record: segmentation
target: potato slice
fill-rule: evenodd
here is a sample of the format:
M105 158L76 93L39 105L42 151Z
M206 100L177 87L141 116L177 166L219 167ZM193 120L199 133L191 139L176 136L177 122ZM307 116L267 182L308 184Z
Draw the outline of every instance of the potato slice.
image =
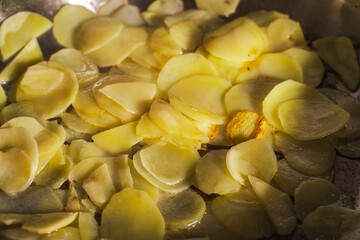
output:
M266 34L268 39L269 47L270 52L276 52L284 50L290 48L294 46L306 46L306 41L300 25L299 23L291 19L287 18L278 18L269 24L269 25L266 29Z
M41 239L41 236L39 234L27 231L24 230L19 227L14 227L16 228L4 229L6 230L1 230L1 235L7 239L24 240L37 240Z
M255 59L263 52L267 50L268 46L266 35L263 32L253 21L247 18L243 17L232 21L226 24L207 35L203 43L206 50L208 51L213 55L217 57L232 61L242 62L247 61L251 61Z
M200 158L196 168L196 185L200 190L209 195L214 193L223 195L226 194L239 191L240 187L240 184L232 178L226 166L226 155L228 150L223 149L219 150L210 151Z
M355 50L352 42L349 38L345 37L328 37L319 39L313 42L312 45L319 53L320 57L339 75L341 79L348 88L352 91L354 91L358 88L360 80L360 75L359 64Z
M130 59L144 67L153 67L157 69L161 69L162 67L162 63L161 63L155 58L154 53L155 53L153 49L150 46L150 44L148 40L147 43L136 48L129 56Z
M101 130L101 128L95 126L88 123L84 121L74 112L70 113L65 112L60 114L61 121L69 128L75 131L80 133L93 134Z
M31 218L24 223L21 228L24 230L41 234L45 234L50 233L59 229L66 226L71 223L77 218L78 214L79 213L73 212L60 212L58 213L38 214L33 218Z
M285 50L283 53L293 59L301 66L303 74L303 82L308 85L313 87L317 87L322 82L324 73L325 70L320 58L317 53L305 49L297 48L292 48Z
M303 99L293 99L279 105L277 110L279 118L283 131L295 138L299 140L305 140L318 139L329 135L341 129L350 118L350 114L337 105L322 101L314 101Z
M57 231L55 231L42 237L42 240L59 240L63 239L72 240L77 240L81 238L80 233L78 228L74 227L65 227L61 229L60 229Z
M126 151L130 149L134 145L142 140L143 138L136 135L136 129L137 121L132 122L104 131L92 136L92 138L96 144L107 151L111 153L121 153Z
M200 9L204 9L210 12L214 12L218 15L227 17L235 12L237 7L240 2L240 0L232 0L228 1L224 0L219 1L217 0L196 0L196 6Z
M241 111L253 111L259 114L262 114L262 103L265 98L272 88L280 82L277 81L255 81L251 82L243 82L236 85L231 88L226 94L224 99L227 111L229 115L233 115Z
M113 14L116 10L120 8L124 5L127 4L127 0L109 0L101 5L98 10L97 13L98 16L109 16Z
M151 48L156 52L157 52L162 55L168 57L174 57L182 54L182 50L180 45L176 42L165 27L159 27L152 32L149 40Z
M53 35L59 44L65 47L75 47L74 40L76 33L80 27L82 23L90 19L95 17L95 14L84 7L77 5L65 5L60 9L54 17Z
M81 237L82 240L92 240L98 237L99 237L99 227L97 222L92 213L80 212L78 222L79 220L79 229Z
M74 71L77 77L80 87L85 87L97 80L99 77L99 71L97 67L89 58L85 56L79 51L75 49L71 48L64 48L55 53L50 56L50 61L54 61L70 68Z
M229 82L234 83L236 79L239 72L239 69L246 63L233 61L229 61L215 56L207 52L203 46L202 46L198 48L196 52L201 54L205 56L209 61L213 63L213 64L217 70L219 76L224 78L228 80Z
M9 82L15 79L21 75L26 69L28 67L32 65L37 63L43 59L43 55L39 45L36 39L31 39L25 46L16 56L16 57L9 62L1 72L0 75L0 82Z
M317 208L324 205L336 205L348 208L352 208L351 198L348 196L335 186L328 181L321 179L314 179L316 180L311 180L301 183L296 190L294 195L295 203L295 210L298 218L302 221L312 212Z
M184 229L189 227L195 224L200 222L205 212L206 208L205 202L201 196L193 190L189 189L184 191L176 194L164 193L160 200L158 201L157 205L165 221L166 227L172 229Z
M145 82L156 83L156 81L158 77L159 71L156 69L152 67L145 67L138 63L128 58L127 58L118 65L116 66L116 70L120 71L122 74L129 75L135 78Z
M4 61L8 59L18 51L24 46L32 39L37 37L43 34L50 29L52 25L51 21L37 13L25 11L20 11L4 20L1 25L0 32L0 49L2 58Z
M65 211L68 212L79 212L81 209L79 195L76 190L73 184L71 183L70 183L66 202L64 208ZM79 220L80 222L80 217Z
M115 18L126 24L131 26L135 26L140 27L145 25L145 22L141 15L141 13L138 7L134 5L129 4L125 4L122 6L112 14L111 13L111 17Z
M322 206L318 208L314 211L306 218L304 220L302 227L304 230L306 236L309 240L313 240L318 239L318 240L337 239L355 239L359 237L358 229L359 229L360 214L358 210L352 210L344 208L334 205L329 205L327 206Z
M78 154L79 159L82 160L87 158L98 157L109 157L114 155L110 153L97 145L93 142L86 142L86 140L84 144L81 144Z
M213 76L197 75L180 80L171 87L168 92L170 103L175 109L195 120L207 122L211 124L221 124L225 123L227 116L223 100L224 94L231 85L229 82L222 78Z
M155 0L148 6L147 11L152 12L158 13L162 15L172 15L177 13L183 11L184 8L182 0Z
M253 176L249 176L249 180L254 190L271 221L274 227L277 234L282 235L287 235L292 233L295 228L297 224L294 208L290 198L287 194L280 191L274 187L267 183Z
M284 157L294 169L308 175L319 175L323 174L331 169L333 165L335 158L336 154L335 150L331 144L327 139L321 139L306 141L300 141L293 138L283 133L278 132L274 134L274 138L276 147L284 156Z
M99 206L100 208L104 208L107 203L115 192L115 188L112 182L109 170L106 163L104 163L99 167L94 170L84 181L82 185L82 186L87 194L95 205Z
M289 16L283 13L276 11L258 10L259 11L254 11L247 14L244 16L252 20L258 25L261 27L266 27L271 23L276 20L280 18L284 18L288 19L289 17Z
M188 51L193 51L202 43L203 35L204 35L203 31L192 22L190 21L183 21L172 25L169 29L169 32L171 36L174 40L183 50Z
M360 158L360 138L354 138L344 139L331 136L329 138L331 142L337 151L341 154L347 157L352 158Z
M284 159L282 159L278 161L278 170L274 176L274 180L281 190L291 196L294 196L295 189L303 182L313 179L320 178L330 181L332 181L333 175L333 170L331 170L321 175L316 176L312 176L304 174L292 168L289 163Z
M165 232L165 222L160 212L155 203L146 192L139 190L128 188L126 188L113 196L111 200L102 213L100 232L102 237L120 239L126 238L131 239L136 239L140 240L145 239L150 239L154 240L159 239L163 239Z
M201 55L196 53L188 53L181 56L175 57L169 60L160 71L157 83L160 90L165 91L169 89L173 84L182 79L194 75L202 75L217 76L217 72L215 68L211 62Z
M228 153L226 159L226 164L229 171L232 177L243 185L248 186L249 182L247 178L249 176L255 176L269 183L277 171L277 160L274 152L271 145L267 141L262 138L258 139L254 139L243 142L231 148Z

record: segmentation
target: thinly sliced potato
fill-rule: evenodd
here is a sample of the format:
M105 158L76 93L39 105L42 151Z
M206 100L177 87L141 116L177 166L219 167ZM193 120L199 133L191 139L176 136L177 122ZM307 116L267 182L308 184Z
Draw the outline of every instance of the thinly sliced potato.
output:
M101 5L98 10L97 13L98 16L109 16L113 14L116 10L120 8L127 3L128 0L109 0Z
M44 236L43 236L41 240L59 240L63 239L72 240L77 240L81 238L81 236L78 228L74 227L65 227L58 230Z
M102 238L103 237L118 239L158 240L163 239L165 232L165 222L158 208L155 203L146 192L139 190L128 188L126 188L113 196L109 203L105 208L102 214L101 225L100 230Z
M259 178L269 183L277 171L277 160L274 152L271 145L267 141L262 138L245 141L235 146L234 146L228 151L226 159L226 164L229 171L232 177L243 185L247 186L249 185L248 176L254 176Z
M290 198L287 194L282 192L276 188L265 182L253 176L249 176L249 180L254 190L266 212L272 222L274 227L277 234L282 235L287 235L292 233L295 228L297 224L294 208Z
M126 24L131 26L135 26L140 27L145 25L145 22L138 7L134 5L129 4L125 4L122 6L112 14L111 13L111 17L115 18Z
M226 165L226 155L228 150L223 149L219 150L210 151L200 158L196 168L196 186L202 191L207 194L220 194L222 195L230 193L239 191L240 187L240 184L232 178Z
M156 29L151 33L149 41L152 49L162 55L168 57L173 57L178 56L182 54L182 49L169 33L169 30L168 30L163 26Z
M156 83L156 81L158 77L159 71L156 69L152 67L145 67L128 58L127 58L118 65L116 66L116 70L120 71L120 73L128 75L145 82Z
M218 15L227 17L235 12L240 0L229 0L231 1L223 0L200 0L196 0L196 6L200 9L204 9L210 12L214 12Z
M92 240L98 237L99 237L99 227L97 222L92 213L81 212L80 211L78 220L79 222L79 227L80 235L82 240Z
M15 227L13 228L1 230L1 235L7 239L18 240L37 240L41 239L41 235L21 229L20 227Z
M62 121L66 126L75 131L80 133L93 134L101 130L101 128L95 126L88 123L84 121L74 112L70 113L66 112L64 112L60 114L60 117Z
M295 210L298 218L302 221L312 212L316 209L321 206L328 205L336 205L348 208L352 208L351 198L344 193L334 185L327 181L323 179L316 179L301 183L294 193L295 205Z
M276 20L280 18L284 18L288 19L289 17L289 16L283 13L276 11L258 10L259 11L254 11L249 13L245 15L246 17L252 20L258 25L261 27L266 27L271 23Z
M182 11L184 9L183 2L182 0L155 0L148 6L147 11L158 13L162 15L172 15Z
M72 183L70 183L66 202L64 208L64 210L67 212L79 212L81 209L80 201L78 192L77 191ZM80 222L80 219L79 220Z
M169 29L169 33L174 40L183 50L188 51L192 51L196 49L202 42L204 33L203 32L200 28L196 26L193 22L189 21L183 21L173 24Z

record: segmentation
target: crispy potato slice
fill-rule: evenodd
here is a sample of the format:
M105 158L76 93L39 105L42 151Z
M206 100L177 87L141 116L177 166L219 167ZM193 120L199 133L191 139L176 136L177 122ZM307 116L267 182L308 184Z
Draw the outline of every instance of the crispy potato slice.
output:
M37 37L43 34L47 31L52 27L52 22L46 18L37 13L33 12L24 11L20 11L4 20L1 25L0 32L0 49L2 58L4 61L8 59L18 51L24 46L32 39Z
M126 188L113 196L109 203L105 208L102 215L100 231L102 237L121 239L127 238L128 239L134 239L143 240L147 239L152 240L163 239L165 232L165 222L158 208L155 203L146 192L130 188Z
M200 0L195 0L196 4L196 6L200 9L204 9L210 12L216 13L218 15L222 16L227 17L235 12L237 7L240 2L240 0L232 0L228 1L226 0Z
M352 203L350 197L344 193L334 185L328 181L323 179L315 179L307 181L300 184L298 188L295 190L294 197L295 209L297 217L302 221L312 212L316 209L321 206L328 205L336 205L348 208L352 208Z
M77 5L66 5L61 7L59 11L55 14L53 21L54 21L53 31L53 35L59 44L65 47L75 47L74 40L76 33L80 27L82 23L90 19L95 17L94 13L84 7Z

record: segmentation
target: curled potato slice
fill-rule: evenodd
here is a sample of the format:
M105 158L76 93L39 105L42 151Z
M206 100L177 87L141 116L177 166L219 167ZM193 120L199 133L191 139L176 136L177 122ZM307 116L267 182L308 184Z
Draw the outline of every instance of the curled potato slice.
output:
M144 239L158 240L163 239L165 232L165 224L164 219L155 203L146 192L130 188L126 188L118 193L114 194L109 203L103 211L102 215L100 231L102 237L118 239L131 239L146 240Z
M312 212L308 217L304 219L302 226L304 230L306 237L310 240L316 240L339 239L357 239L359 236L359 231L358 233L360 218L360 212L357 210L353 210L334 205L330 205L326 206L321 206Z
M171 87L168 92L170 103L174 108L186 115L198 121L205 121L212 124L223 124L227 117L226 111L223 98L226 91L231 85L229 82L222 78L213 76L197 75L180 80Z
M2 59L6 60L13 55L24 46L32 39L37 37L43 34L47 31L52 27L52 22L46 18L37 13L33 12L24 11L20 11L4 20L1 25L0 32L0 48Z
M224 25L207 35L205 39L203 44L206 50L210 52L214 56L225 59L231 61L235 61L239 62L250 61L255 59L263 52L267 50L268 46L266 35L263 32L258 25L257 25L251 20L245 17L241 17L228 23Z
M232 0L228 1L222 0L221 1L215 0L195 0L196 4L199 9L204 9L210 12L213 12L219 15L227 17L235 12L240 0Z
M159 89L163 91L168 90L173 84L182 79L194 75L205 75L216 76L217 72L215 68L212 63L200 54L196 53L188 53L171 59L164 65L159 74L157 82Z
M210 151L200 158L196 168L196 186L202 191L207 194L221 194L221 195L239 191L240 187L240 184L232 178L226 166L226 155L228 150L223 149L219 150Z
M301 183L296 190L294 195L295 203L295 210L298 218L303 221L307 216L317 208L324 205L336 205L348 208L352 208L351 198L348 196L335 186L328 181L321 179L316 179Z
M199 222L202 218L205 212L206 208L205 202L201 196L192 189L187 189L184 191L176 194L166 193L163 194L157 204L162 215L163 215L165 222L167 228L176 229L184 229L189 227Z
M326 138L306 141L300 141L293 138L283 133L278 132L274 134L274 141L276 146L279 151L283 153L284 157L294 169L303 173L310 175L320 175L330 170L334 162L336 154L335 150Z
M253 176L249 176L249 180L254 190L271 221L274 227L277 234L284 235L291 234L297 224L294 208L290 198L287 194L282 192L276 188L265 182Z
M74 39L75 35L81 24L90 19L95 17L95 14L84 7L77 5L65 5L58 11L54 18L53 34L57 42L61 45L65 47L74 47Z
M269 183L277 171L277 160L274 152L271 145L263 138L257 139L252 139L234 146L228 151L226 159L226 164L229 171L232 177L243 185L249 185L248 176L254 176L259 178Z

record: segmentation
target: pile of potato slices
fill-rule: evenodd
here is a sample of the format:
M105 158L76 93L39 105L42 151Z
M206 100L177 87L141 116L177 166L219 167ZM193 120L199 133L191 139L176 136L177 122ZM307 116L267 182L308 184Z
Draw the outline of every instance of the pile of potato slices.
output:
M251 240L268 238L274 235L290 235L318 240L359 238L360 211L353 208L353 199L331 183L334 175L333 166L337 153L349 158L360 158L360 102L346 92L319 87L328 71L333 72L351 92L359 88L359 65L352 41L346 37L327 37L310 42L306 40L300 24L285 14L274 11L256 11L230 21L228 17L235 12L240 0L195 0L197 9L185 9L182 0L155 0L143 12L125 0L110 0L100 7L96 13L78 5L63 5L51 20L33 12L19 12L5 19L0 26L0 49L2 60L6 65L0 74L0 123L0 234L3 239L79 240L114 239L154 240L159 239L240 239ZM37 39L50 30L61 48L45 60Z

